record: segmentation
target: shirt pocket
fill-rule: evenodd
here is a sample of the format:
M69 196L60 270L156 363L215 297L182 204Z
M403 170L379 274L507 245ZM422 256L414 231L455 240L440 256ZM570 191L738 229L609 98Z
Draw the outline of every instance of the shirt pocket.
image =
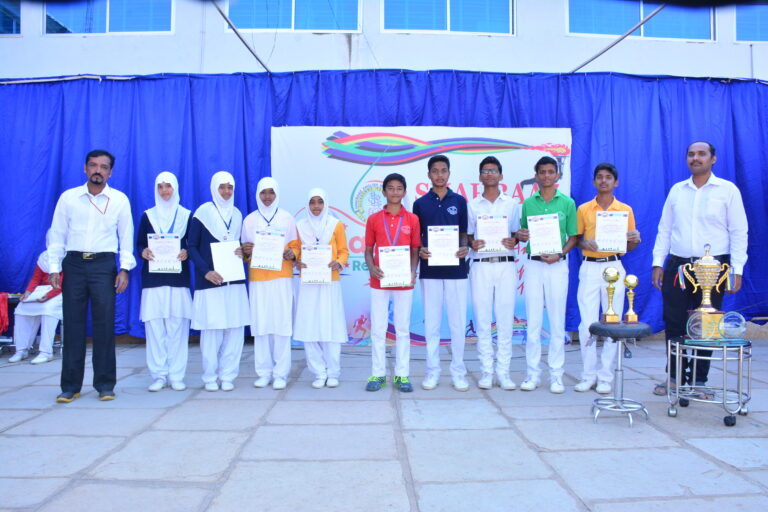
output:
M705 209L705 216L708 221L715 221L722 222L725 220L727 213L726 205L725 201L720 199L710 198L707 203Z

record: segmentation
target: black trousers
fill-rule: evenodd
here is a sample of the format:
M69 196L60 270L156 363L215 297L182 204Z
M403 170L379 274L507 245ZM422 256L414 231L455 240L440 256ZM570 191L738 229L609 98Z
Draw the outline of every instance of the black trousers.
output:
M678 268L691 260L670 255L665 263L662 288L663 306L663 318L665 325L666 338L669 340L687 335L688 311L697 308L701 305L702 295L700 288L693 294L693 286L689 281L685 280L685 289L681 289L676 283ZM682 367L683 375L681 385L691 384L703 385L707 382L710 365L710 360L697 360L695 376L693 373L693 360L687 357L683 357ZM711 297L713 306L718 309L722 308L724 285L721 285L719 293L713 287ZM676 369L676 357L672 356L668 364L668 370L673 380L677 380ZM730 254L729 255L715 256L721 263L730 263ZM711 350L698 350L699 355L706 357L711 355Z
M91 307L93 338L92 363L94 372L93 387L98 391L113 391L116 380L116 363L114 329L115 307L115 281L117 273L114 253L100 253L91 260L85 260L77 253L68 253L62 262L63 280L63 308L64 338L61 380L61 388L63 392L80 392L83 385L86 350L86 333L87 315L89 303Z

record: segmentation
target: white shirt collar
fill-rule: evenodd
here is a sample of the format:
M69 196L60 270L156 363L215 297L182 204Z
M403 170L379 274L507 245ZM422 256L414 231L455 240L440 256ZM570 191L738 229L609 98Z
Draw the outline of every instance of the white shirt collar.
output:
M110 192L111 190L108 184L106 184L102 191L98 194L94 195L90 194L89 189L88 191L87 181L82 187L84 195L88 195L92 197L96 197L100 195L104 195L108 197L110 197Z
M499 195L494 202L492 202L488 199L483 196L482 194L478 196L478 197L482 203L483 200L489 204L494 204L498 201L506 201L510 199L510 197L506 194L502 192L501 191Z
M702 187L709 185L718 186L722 185L725 180L719 178L712 172L708 180ZM698 188L693 181L693 175L684 182L689 186L695 189L699 189Z

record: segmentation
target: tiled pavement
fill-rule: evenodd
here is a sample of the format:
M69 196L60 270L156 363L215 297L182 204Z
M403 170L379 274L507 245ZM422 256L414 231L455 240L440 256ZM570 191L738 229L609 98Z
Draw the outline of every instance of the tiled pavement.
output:
M118 345L117 401L101 403L90 388L72 404L55 404L60 361L38 366L0 360L0 510L80 511L84 510L131 511L391 511L641 511L694 510L698 512L727 510L768 511L768 342L762 340L754 346L753 393L748 416L739 416L735 427L723 426L724 411L717 405L696 403L668 418L666 398L651 395L652 384L664 376L664 352L661 342L640 342L626 362L626 396L646 402L651 415L648 421L638 418L631 429L624 418L603 414L596 425L590 418L590 402L598 395L572 392L580 367L579 347L567 347L565 395L551 395L547 385L532 392L476 389L477 356L473 346L467 352L472 388L464 394L452 390L446 369L437 390L423 391L419 386L423 372L423 349L412 349L413 394L400 394L389 386L374 394L363 390L371 362L367 348L344 348L340 388L312 390L301 350L294 350L293 374L286 391L253 388L252 346L247 345L234 392L203 392L199 347L191 347L186 391L149 393L143 345ZM524 366L521 348L516 346L512 377L520 383Z

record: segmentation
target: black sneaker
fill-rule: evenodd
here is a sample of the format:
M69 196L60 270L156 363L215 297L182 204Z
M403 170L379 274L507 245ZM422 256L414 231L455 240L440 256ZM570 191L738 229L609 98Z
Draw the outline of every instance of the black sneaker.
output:
M409 377L399 377L395 376L394 381L395 385L399 391L404 392L412 392L413 390L412 384L409 381Z
M69 403L73 401L80 396L80 392L71 392L63 392L58 395L56 399L56 403Z
M368 380L366 387L366 391L377 391L381 389L386 386L386 377L380 377L370 376Z
M115 395L114 391L110 390L111 391L100 391L99 394L99 401L110 401L115 399Z

